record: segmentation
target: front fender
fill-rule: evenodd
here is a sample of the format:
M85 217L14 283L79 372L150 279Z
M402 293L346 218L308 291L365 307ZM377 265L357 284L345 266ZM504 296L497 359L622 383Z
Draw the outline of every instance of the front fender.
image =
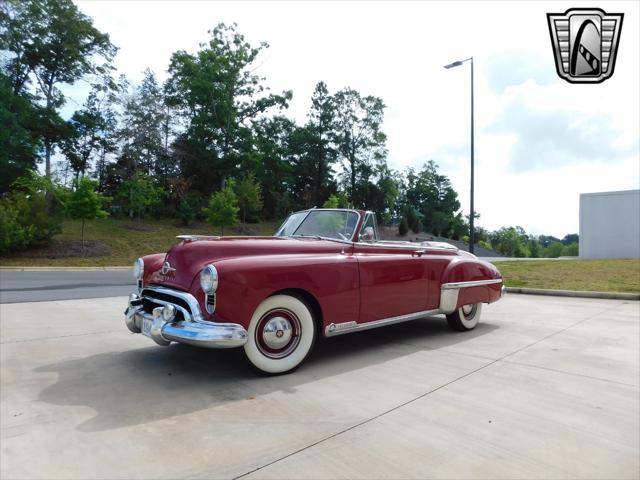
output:
M143 281L144 285L148 285L153 282L155 278L155 274L162 266L166 253L157 253L153 254L147 255L142 258L144 262L144 268Z
M216 309L213 320L238 323L247 329L254 311L263 300L279 291L293 289L303 290L314 297L320 306L325 321L337 323L351 321L358 318L359 310L359 281L357 260L353 256L340 254L320 255L311 255L298 254L283 256L256 256L227 259L215 263L219 274L219 285L216 295ZM204 298L198 282L194 281L191 291L196 291L197 298Z

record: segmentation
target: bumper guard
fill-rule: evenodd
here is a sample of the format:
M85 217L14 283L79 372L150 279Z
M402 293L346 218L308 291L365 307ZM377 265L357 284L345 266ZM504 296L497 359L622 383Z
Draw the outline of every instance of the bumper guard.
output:
M202 316L196 300L190 294L179 292L180 297L189 297L190 311L180 306L167 301L161 301L154 298L152 301L162 305L154 308L151 313L144 310L143 304L143 298L134 293L129 296L128 306L125 312L125 322L129 330L134 333L142 333L154 340L159 345L168 346L172 341L207 348L229 348L240 347L246 343L248 334L242 325L231 323L216 323L202 320ZM183 319L166 319L164 313L168 305L173 305L172 312L179 310L182 314ZM155 288L149 288L166 294L169 289ZM175 295L175 291L170 292Z

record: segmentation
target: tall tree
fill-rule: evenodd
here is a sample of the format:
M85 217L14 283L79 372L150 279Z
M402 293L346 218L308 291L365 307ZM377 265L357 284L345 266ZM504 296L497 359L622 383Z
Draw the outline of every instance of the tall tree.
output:
M121 80L123 87L123 94L121 99L122 111L120 122L120 129L118 134L123 152L132 163L129 167L131 171L142 171L149 175L154 175L165 185L168 176L174 173L174 169L166 162L168 137L171 129L171 122L163 89L156 79L155 74L149 69L145 69L142 81L139 86L132 88L126 80Z
M392 219L398 212L398 201L400 185L398 180L399 174L393 171L387 166L386 162L379 162L372 171L372 175L367 178L365 183L359 185L358 189L362 192L367 208L374 211L378 214L378 219L384 223L390 223Z
M30 75L32 70L31 63L32 40L36 34L35 30L42 15L42 11L34 7L33 3L16 0L6 0L0 3L0 49L11 53L3 57L2 69L8 78L12 91L16 96L25 93L30 82Z
M27 171L35 169L37 153L40 143L34 131L38 116L39 110L33 107L29 99L14 93L11 87L9 78L0 72L0 172L0 194L7 192L14 181L27 173Z
M336 112L336 127L337 133L336 142L343 169L343 181L352 203L357 207L366 207L363 192L358 192L358 185L370 175L375 165L383 161L386 155L386 136L381 130L384 114L385 105L380 97L368 96L363 97L358 91L346 88L336 93L334 97Z
M258 181L262 188L263 200L263 218L273 219L285 216L293 207L291 196L293 186L292 163L292 146L291 141L293 133L296 127L294 122L282 116L276 116L269 118L262 118L254 123L254 157L255 163L254 170Z
M77 178L86 174L94 162L96 164L97 174L101 185L104 174L106 154L115 150L115 140L116 120L113 106L115 95L109 85L95 84L92 89L82 109L75 112L69 121L70 135L62 143L61 148Z
M333 175L334 176L333 166L337 159L337 152L335 146L336 135L335 130L335 103L324 82L319 82L316 86L311 99L311 106L306 127L307 145L307 153L306 158L312 180L312 204L321 205L330 195L334 189Z
M307 208L321 205L328 199L330 195L336 192L337 188L333 173L330 169L319 169L318 138L309 125L294 128L290 141L293 180L292 185L292 193L298 207Z
M421 218L424 228L431 233L447 236L459 236L461 227L465 225L460 212L460 203L448 177L438 172L438 165L431 159L429 162L425 163L420 171L416 173L412 168L406 169L404 190L401 195L401 208L406 214L407 210L415 209Z
M194 54L179 50L171 56L167 88L172 104L178 108L187 126L185 136L179 141L194 144L204 155L198 160L207 167L196 169L204 173L208 191L201 192L207 194L218 185L224 185L226 177L238 166L247 152L248 140L251 136L251 122L272 107L286 107L292 92L284 92L280 95L270 94L263 84L264 78L252 73L250 67L262 50L268 46L265 42L254 48L237 30L235 24L230 26L220 24L210 31L211 38L207 44L201 44L200 50Z
M62 131L57 110L66 102L59 88L60 84L72 84L81 78L91 74L105 75L109 69L108 65L116 51L107 34L100 33L93 25L91 19L79 11L71 0L29 0L22 2L11 0L3 10L3 27L0 33L2 46L14 55L6 68L11 76L15 93L24 89L30 78L35 79L36 93L42 100L45 111L42 133L44 148L45 170L47 176L51 175L51 157L54 149L61 139ZM97 64L97 58L102 58L105 64Z

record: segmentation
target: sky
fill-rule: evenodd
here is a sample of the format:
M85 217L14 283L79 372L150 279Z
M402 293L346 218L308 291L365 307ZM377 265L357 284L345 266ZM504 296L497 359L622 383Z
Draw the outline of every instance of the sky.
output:
M332 93L346 86L383 99L386 107L383 129L387 136L388 160L391 169L418 168L432 158L456 188L465 214L469 213L470 153L470 64L447 70L442 65L473 56L475 85L475 209L481 216L477 224L490 230L518 225L530 233L560 236L579 231L579 193L640 189L640 2L556 2L370 1L234 2L192 1L90 1L75 1L101 31L108 33L119 51L114 63L119 73L138 83L145 68L150 67L163 81L171 54L176 50L197 51L198 45L208 39L207 31L220 22L234 23L251 43L268 42L270 47L259 56L254 67L274 93L292 89L294 96L286 115L304 123L314 85L324 80ZM557 77L545 13L561 13L575 7L600 7L608 13L625 13L614 75L602 84L573 85ZM78 108L87 89L79 85L65 91L73 98L66 108Z

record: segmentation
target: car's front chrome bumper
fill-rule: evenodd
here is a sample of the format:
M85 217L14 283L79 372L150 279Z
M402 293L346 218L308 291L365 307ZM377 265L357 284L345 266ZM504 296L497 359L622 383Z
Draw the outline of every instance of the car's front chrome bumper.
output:
M172 341L207 348L228 348L239 347L245 344L247 340L247 331L241 325L232 323L219 323L202 320L200 310L192 296L183 292L179 292L180 297L190 296L194 302L189 301L189 310L177 304L173 306L182 312L181 318L170 321L166 321L162 313L164 305L173 305L171 301L153 299L153 304L161 304L148 313L143 305L144 289L142 298L136 294L130 294L129 303L125 313L125 322L130 331L134 333L143 333L154 340L158 345L168 346ZM145 289L165 293L169 289L155 288ZM194 313L193 308L198 308ZM177 292L172 292L175 296Z

